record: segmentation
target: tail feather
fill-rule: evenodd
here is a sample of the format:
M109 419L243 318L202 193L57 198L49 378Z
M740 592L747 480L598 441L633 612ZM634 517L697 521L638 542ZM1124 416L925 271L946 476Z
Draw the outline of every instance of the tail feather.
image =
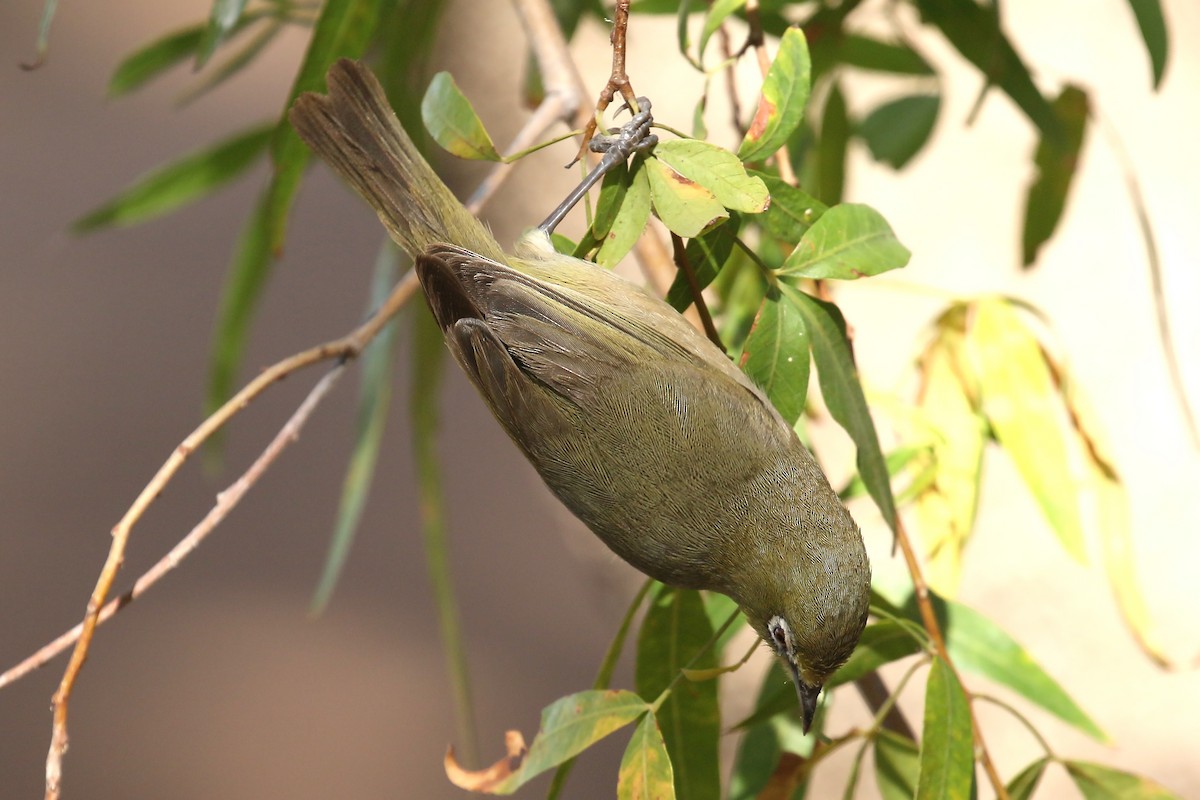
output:
M486 228L469 213L424 160L394 114L379 83L369 69L359 62L343 59L335 63L327 73L329 95L305 93L297 99L288 116L300 137L373 207L392 237L414 259L435 243L454 243L503 262L503 252Z

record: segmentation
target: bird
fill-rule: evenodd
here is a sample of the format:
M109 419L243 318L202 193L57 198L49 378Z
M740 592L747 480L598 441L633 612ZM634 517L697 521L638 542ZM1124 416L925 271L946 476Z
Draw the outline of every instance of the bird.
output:
M670 306L641 287L591 262L554 252L546 225L528 230L507 255L484 225L459 202L419 153L396 117L373 73L363 63L342 58L328 70L326 94L304 93L294 103L289 117L300 138L372 206L395 242L413 258L423 292L450 351L496 418L554 495L621 559L665 585L726 593L781 662L796 686L804 732L810 729L824 683L852 654L868 617L871 569L860 531L813 456L763 393L727 356ZM600 142L609 163L646 148L647 108L616 136Z

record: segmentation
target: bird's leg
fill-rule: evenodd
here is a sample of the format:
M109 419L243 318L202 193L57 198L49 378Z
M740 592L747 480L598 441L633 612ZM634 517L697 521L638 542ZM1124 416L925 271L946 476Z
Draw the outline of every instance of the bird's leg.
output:
M648 153L657 143L658 137L649 131L653 121L650 100L640 96L637 100L640 111L619 129L611 129L607 135L595 135L589 143L589 150L603 154L600 162L564 200L537 228L549 235L598 180L619 163L625 162L635 153Z

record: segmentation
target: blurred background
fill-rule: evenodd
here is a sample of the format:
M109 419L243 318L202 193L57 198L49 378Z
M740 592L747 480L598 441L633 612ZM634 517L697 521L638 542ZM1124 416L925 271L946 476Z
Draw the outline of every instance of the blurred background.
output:
M174 107L189 78L185 69L120 102L105 100L105 85L118 59L147 40L207 15L208 0L62 5L53 26L49 61L34 73L17 69L33 55L41 0L15 0L0 7L0 632L1 670L77 622L109 545L108 531L167 455L200 418L214 310L234 241L265 177L265 169L179 214L140 227L73 238L66 226L146 170L277 112L305 43L301 34L286 35L245 76L196 104ZM1156 326L1144 253L1111 142L1094 127L1065 219L1032 274L1019 271L1018 221L1033 132L1001 94L990 94L974 127L964 126L979 80L965 69L951 72L935 143L898 176L854 155L847 197L879 208L915 256L906 271L837 288L868 385L886 393L908 381L919 333L945 301L921 286L961 293L1001 292L1029 299L1048 312L1072 371L1093 403L1130 492L1138 569L1152 614L1180 670L1163 673L1140 654L1122 623L1100 568L1084 569L1065 557L1006 457L990 454L977 537L967 551L961 599L988 614L1022 642L1114 739L1106 748L1031 709L1059 752L1148 774L1186 797L1200 797L1200 766L1194 758L1199 700L1200 459L1170 389ZM388 434L371 500L339 591L323 618L306 614L326 550L354 426L355 373L347 377L290 450L218 531L182 568L100 632L73 700L66 798L459 797L440 767L455 726L415 513L403 356ZM447 378L442 443L457 588L467 637L483 757L498 758L507 727L532 735L543 705L588 686L640 577L609 554L551 498L455 369ZM1003 12L1027 59L1049 80L1079 75L1130 153L1160 245L1170 317L1190 399L1200 406L1199 150L1194 143L1200 116L1200 7L1186 0L1165 3L1174 48L1163 89L1153 95L1143 50L1124 0L1077 3L1010 0ZM361 318L380 228L366 207L317 167L299 196L287 245L255 324L244 374L353 327ZM435 68L450 68L501 144L518 129L522 36L509 4L458 1L443 28ZM226 475L187 468L133 535L120 586L125 587L205 514L215 495L262 448L312 383L307 373L273 388L229 430ZM0 692L0 798L39 796L50 726L49 702L64 660ZM629 68L638 92L653 97L658 118L687 128L695 75L674 57L674 19L634 20ZM566 143L522 165L485 215L503 243L543 215L573 182ZM1003 774L1011 775L1039 751L1012 719L984 711L989 744ZM568 788L570 797L610 797L623 739L586 756ZM579 34L579 69L594 92L608 73L607 31L589 22ZM878 571L895 570L888 539L871 506L854 506ZM818 442L835 471L853 461L845 437L818 424ZM727 681L732 709L750 706L756 671ZM844 692L833 725L859 724L866 718L857 697ZM458 189L469 192L483 172L453 164ZM841 791L838 770L825 770L813 797ZM1066 783L1052 772L1040 796L1056 796ZM919 721L921 697L909 694L901 705ZM958 56L935 46L929 56L951 66Z

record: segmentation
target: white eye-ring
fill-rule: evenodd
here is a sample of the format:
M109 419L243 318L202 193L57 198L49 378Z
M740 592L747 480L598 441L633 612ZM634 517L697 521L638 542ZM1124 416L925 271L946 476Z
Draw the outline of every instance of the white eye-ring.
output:
M770 636L771 643L779 655L786 655L792 651L792 638L790 629L786 621L781 616L773 616L768 620L767 629Z

